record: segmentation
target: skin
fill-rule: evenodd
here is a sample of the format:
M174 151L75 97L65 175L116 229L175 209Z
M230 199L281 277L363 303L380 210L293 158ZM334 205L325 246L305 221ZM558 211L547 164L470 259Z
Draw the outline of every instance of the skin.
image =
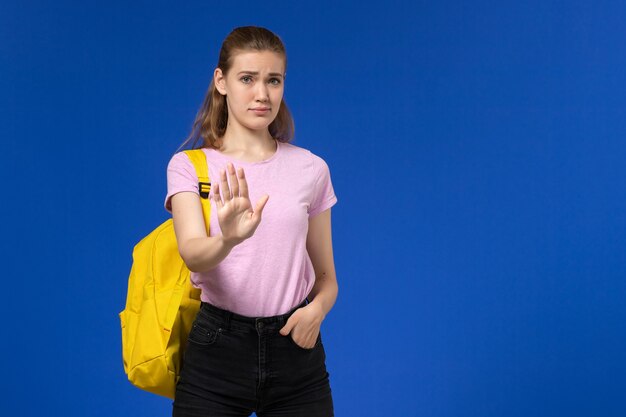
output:
M268 51L243 51L235 55L230 71L226 75L218 67L214 73L214 84L220 94L225 95L229 114L227 128L223 138L221 152L239 160L254 161L268 159L275 151L277 145L269 132L268 127L277 115L284 91L284 60L281 55ZM310 303L294 312L280 332L284 336L290 335L296 344L305 349L314 347L322 322L334 304L338 293L332 247L331 216L329 209L310 219L306 246L315 271L316 281L309 295ZM270 197L266 194L260 198L253 209L248 192L248 186L243 168L236 169L230 162L225 170L221 170L219 182L213 184L213 197L222 234L213 246L215 252L222 251L220 256L226 256L230 249L253 235L261 221L263 210ZM172 210L180 249L184 259L183 247L188 254L191 239L206 238L198 195L185 191L172 196ZM256 114L249 109L260 106L269 107L270 111L262 115ZM239 73L243 70L256 72L259 74Z
M214 72L214 84L218 92L226 97L228 113L228 122L225 134L222 139L223 144L219 151L235 158L250 161L261 160L272 155L276 149L276 144L269 132L268 127L278 114L284 91L284 60L281 55L267 51L239 52L234 58L228 74L224 74L220 68L216 68ZM256 107L269 107L270 111L263 115L256 114L250 110ZM250 73L240 73L244 71L259 72L255 75Z

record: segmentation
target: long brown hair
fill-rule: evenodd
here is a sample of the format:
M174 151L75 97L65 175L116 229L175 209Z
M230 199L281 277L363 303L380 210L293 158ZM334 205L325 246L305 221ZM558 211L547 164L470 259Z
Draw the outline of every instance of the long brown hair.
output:
M228 122L228 111L225 96L221 95L216 89L212 78L202 105L193 123L191 132L185 141L180 146L176 152L193 140L192 149L196 148L197 142L202 139L202 144L198 148L206 147L219 149ZM223 41L219 55L217 67L226 75L231 68L234 57L237 53L248 51L270 51L280 54L284 59L286 75L287 59L285 48L280 38L268 29L255 26L236 27ZM294 136L294 121L283 97L277 115L268 128L270 135L281 142L290 142Z

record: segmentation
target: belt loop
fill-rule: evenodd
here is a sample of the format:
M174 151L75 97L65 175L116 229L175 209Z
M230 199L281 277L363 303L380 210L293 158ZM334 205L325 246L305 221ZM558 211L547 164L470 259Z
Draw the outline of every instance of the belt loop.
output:
M226 313L224 316L226 328L228 330L230 330L230 326L232 315L233 313L227 310L225 310L225 314Z

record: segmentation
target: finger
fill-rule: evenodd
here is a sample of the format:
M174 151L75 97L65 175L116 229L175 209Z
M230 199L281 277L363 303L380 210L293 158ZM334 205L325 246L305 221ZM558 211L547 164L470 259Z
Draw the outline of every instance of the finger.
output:
M242 197L248 198L249 200L248 190L248 186L247 181L245 177L244 169L239 167L238 171L239 185L239 195Z
M222 195L224 202L225 203L232 198L232 197L227 179L226 175L226 171L222 169L220 171L222 190Z
M284 336L288 335L296 324L296 320L294 319L293 318L293 314L287 321L284 327L280 330L280 334Z
M232 163L228 163L227 167L229 176L230 188L233 197L238 197L239 195L239 185L236 174L236 171L233 164Z
M221 208L223 204L220 193L219 187L219 183L215 183L212 190L213 196L212 196L217 208Z
M263 210L266 204L269 199L269 195L265 195L259 199L256 205L255 210L252 217L255 221L259 221L262 215Z

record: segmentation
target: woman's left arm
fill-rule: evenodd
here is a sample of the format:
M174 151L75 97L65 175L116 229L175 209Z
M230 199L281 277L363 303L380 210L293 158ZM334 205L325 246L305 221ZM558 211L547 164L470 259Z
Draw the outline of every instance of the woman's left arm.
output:
M332 244L331 219L331 210L330 208L309 220L309 228L306 246L314 268L316 278L315 283L309 295L310 304L318 304L323 314L322 320L333 306L336 300L338 292L338 286L336 278Z
M306 248L313 265L316 278L315 283L308 297L310 302L305 306L295 311L290 317L280 333L287 336L291 331L293 340L302 347L311 348L315 345L321 324L324 319L335 303L338 292L338 286L336 278L332 245L331 218L331 209L329 208L310 219L306 244Z

